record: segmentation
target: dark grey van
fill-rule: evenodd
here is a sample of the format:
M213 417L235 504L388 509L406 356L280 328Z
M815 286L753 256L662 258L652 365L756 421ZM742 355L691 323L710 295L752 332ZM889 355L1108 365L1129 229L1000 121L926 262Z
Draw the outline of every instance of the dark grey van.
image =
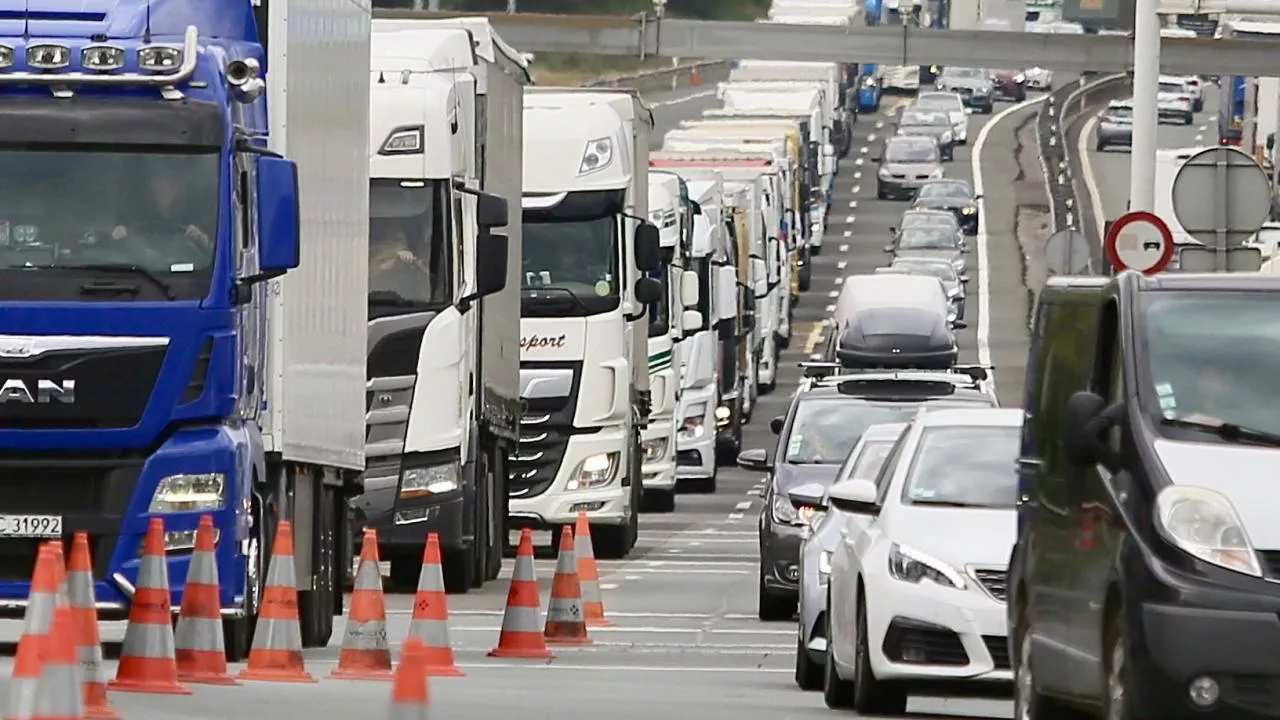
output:
M1280 410L1276 389L1280 341L1280 277L1245 273L1140 275L1129 271L1114 278L1054 278L1041 293L1035 315L1027 373L1023 438L1018 462L1021 491L1018 538L1010 563L1008 587L1011 654L1015 670L1015 717L1048 720L1063 718L1242 720L1280 717Z

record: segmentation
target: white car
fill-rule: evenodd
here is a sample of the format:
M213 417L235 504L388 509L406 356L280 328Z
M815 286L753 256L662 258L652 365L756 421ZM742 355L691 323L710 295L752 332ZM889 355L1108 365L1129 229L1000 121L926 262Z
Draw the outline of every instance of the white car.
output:
M1160 121L1171 120L1176 121L1183 125L1191 125L1194 121L1194 102L1192 92L1182 77L1174 76L1160 76L1157 98L1158 117Z
M922 110L946 112L952 123L953 138L956 144L961 145L967 144L967 132L969 117L972 112L971 108L966 108L959 94L952 92L938 91L920 92L912 106Z
M833 486L827 494L831 507L863 518L863 525L850 520L830 559L827 649L824 673L824 698L828 707L853 710L864 715L904 714L909 694L931 694L963 682L969 695L1005 695L1013 678L1007 642L1005 579L1016 532L1017 477L1015 467L1024 413L1020 408L922 411L909 425L888 456L874 482L851 479Z
M1048 69L1042 68L1037 66L1024 70L1022 74L1025 78L1025 87L1029 89L1042 90L1047 90L1051 88L1053 80L1053 71Z

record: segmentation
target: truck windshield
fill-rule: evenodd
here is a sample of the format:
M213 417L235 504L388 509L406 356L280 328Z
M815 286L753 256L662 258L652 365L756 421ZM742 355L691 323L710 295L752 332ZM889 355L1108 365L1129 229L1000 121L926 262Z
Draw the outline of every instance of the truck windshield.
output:
M526 212L522 228L523 242L522 273L522 317L580 316L593 315L615 310L620 304L619 269L618 216L612 215L591 219L531 219Z
M1175 433L1192 432L1199 438L1218 434L1224 424L1273 435L1280 434L1280 418L1268 393L1258 389L1271 387L1275 378L1273 358L1280 356L1280 296L1262 292L1149 292L1143 294L1144 346L1141 354L1148 373L1140 388L1141 401L1149 414Z
M99 293L85 290L96 282L118 288L111 299L180 299L203 297L208 291L218 229L220 162L216 151L154 153L144 149L95 148L82 145L68 148L0 149L0 270L14 299L102 299Z
M369 318L437 309L453 300L453 267L449 197L451 192L446 181L436 180L431 181L375 178L370 180L369 274Z

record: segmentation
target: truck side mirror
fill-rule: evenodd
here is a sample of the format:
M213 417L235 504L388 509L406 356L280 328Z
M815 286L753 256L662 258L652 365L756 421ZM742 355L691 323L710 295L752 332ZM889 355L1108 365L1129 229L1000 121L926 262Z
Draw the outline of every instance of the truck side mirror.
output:
M681 315L681 327L687 333L699 329L703 326L704 320L702 313L696 310L684 310Z
M257 279L267 279L280 276L289 270L297 268L300 262L300 217L297 167L295 163L283 158L259 155L256 176L256 187L258 199L257 218L259 269L261 274Z
M634 253L636 265L641 271L648 272L658 269L661 265L661 252L659 240L659 232L656 226L647 222L642 222L636 229L634 235Z
M737 277L737 270L732 266L717 267L717 273L715 289L716 295L716 315L717 321L732 319L736 317L738 312Z
M490 228L506 226L509 220L508 202L506 198L488 193L480 192L477 196L477 204L476 209L478 225L483 228Z
M476 262L475 275L476 287L474 297L484 297L502 291L506 286L509 255L509 240L508 235L491 233L483 227L476 240L477 258L483 258L482 262Z
M647 305L661 301L663 294L663 289L661 284L656 279L649 277L642 277L636 281L634 288L635 297L637 301L642 304Z
M697 307L700 301L700 282L698 274L693 271L682 271L680 279L680 297L682 308L690 308Z

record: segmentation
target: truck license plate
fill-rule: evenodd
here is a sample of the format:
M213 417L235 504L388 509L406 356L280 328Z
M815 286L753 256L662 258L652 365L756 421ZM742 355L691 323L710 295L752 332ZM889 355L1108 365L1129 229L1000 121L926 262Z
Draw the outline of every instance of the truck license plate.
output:
M62 516L36 515L0 515L0 537L9 537L60 538L63 534L63 520Z

